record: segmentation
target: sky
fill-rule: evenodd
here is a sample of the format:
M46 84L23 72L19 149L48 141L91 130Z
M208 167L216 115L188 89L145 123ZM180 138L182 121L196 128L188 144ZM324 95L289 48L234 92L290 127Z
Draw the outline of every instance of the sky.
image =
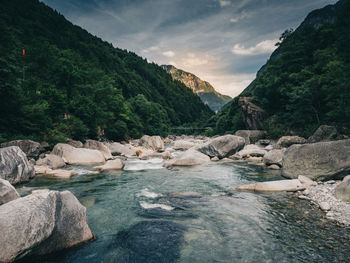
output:
M41 0L64 15L67 19L106 41L110 42L116 47L132 51L152 62L159 64L172 64L178 68L192 73L212 84L217 91L233 97L238 95L255 77L256 73L265 63L275 48L275 44L283 31L290 28L295 29L304 19L309 12L315 9L321 8L328 4L334 4L337 0Z

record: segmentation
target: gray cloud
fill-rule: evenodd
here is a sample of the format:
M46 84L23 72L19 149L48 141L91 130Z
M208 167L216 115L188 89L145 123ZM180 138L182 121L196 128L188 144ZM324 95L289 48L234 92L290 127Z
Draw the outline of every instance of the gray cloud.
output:
M194 0L42 0L47 4L56 9L74 23L120 48L131 50L151 61L161 64L172 64L187 71L192 72L201 78L208 81L220 92L233 96L238 95L250 82L254 77L257 70L265 63L273 49L273 43L286 28L296 28L310 11L336 2L336 0Z

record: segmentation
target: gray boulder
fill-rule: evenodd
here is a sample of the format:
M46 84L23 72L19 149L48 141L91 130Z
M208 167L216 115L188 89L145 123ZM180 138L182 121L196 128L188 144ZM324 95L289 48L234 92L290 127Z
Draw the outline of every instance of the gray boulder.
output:
M80 141L69 139L67 139L66 142L67 144L72 146L76 148L83 148L84 146L82 142Z
M20 197L20 196L14 187L6 180L0 179L0 205L2 205L6 203L16 199Z
M2 143L0 146L2 148L13 146L18 146L26 155L28 159L35 158L33 159L37 159L39 156L41 152L41 148L42 150L40 143L32 141L33 140L15 140L10 142Z
M282 172L283 176L290 178L298 178L299 174L305 176L313 180L329 180L342 178L350 172L350 139L346 140L327 142L321 142L312 144L296 145L291 146L285 153L283 159L283 167Z
M239 130L234 134L237 136L243 137L244 138L247 145L250 144L254 144L261 139L264 139L266 136L266 132L262 130Z
M11 262L27 255L42 255L74 246L92 239L93 235L87 223L86 210L75 197L71 192L67 191L62 192L45 190L38 190L25 197L14 200L1 206L0 207L0 262Z
M84 148L95 150L102 152L106 160L112 159L112 155L110 151L106 145L105 145L101 142L94 140L86 140L85 145L84 143Z
M139 144L139 145L144 147L147 149L151 149L154 151L164 151L164 143L160 136L151 136L145 135L140 139Z
M343 182L338 185L335 190L335 195L337 199L347 202L350 202L350 176L346 176L343 180Z
M336 127L332 126L325 125L321 125L315 132L313 135L308 138L307 142L310 143L314 143L324 141L329 141L336 140L337 136L338 138L338 133Z
M204 164L210 162L210 158L208 156L193 149L191 149L178 156L173 159L166 162L164 164L165 167L180 166L191 166Z
M53 148L52 154L60 156L66 163L71 164L84 164L101 163L105 163L105 157L101 151L90 149L80 148L76 148L72 146L67 144L63 144L59 143L59 144L55 145L54 150Z
M0 178L7 180L12 184L15 184L29 181L29 179L33 178L35 174L34 168L32 164L30 164L25 154L19 147L15 146L9 146L11 147L1 148L0 151Z
M197 147L196 146L196 150L211 157L217 157L220 159L231 156L232 155L239 151L244 147L245 143L245 139L242 137L231 135L224 135L226 136L221 136L213 139L206 143Z
M277 165L280 167L282 167L283 155L285 151L285 149L275 149L266 153L264 156L263 162L267 165Z
M136 156L136 151L130 148L130 146L124 145L120 143L116 142L112 143L107 143L105 144L108 148L112 154L113 155L122 155L127 157Z
M285 148L289 147L294 144L305 144L307 142L306 139L298 136L283 136L278 140L277 145L279 147L285 147Z
M46 154L44 158L39 159L36 161L36 165L41 166L47 166L53 169L64 167L66 165L64 161L60 156L51 154Z

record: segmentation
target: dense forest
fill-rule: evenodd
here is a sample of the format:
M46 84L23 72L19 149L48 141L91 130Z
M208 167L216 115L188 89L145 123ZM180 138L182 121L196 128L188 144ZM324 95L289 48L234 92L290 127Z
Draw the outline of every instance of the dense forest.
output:
M170 75L157 65L149 62L133 53L116 48L67 21L62 15L37 0L3 0L0 6L0 110L0 141L18 138L29 138L54 142L61 141L68 137L82 140L86 138L104 138L114 140L139 137L143 134L155 135L153 134L165 135L169 133L172 127L197 124L207 119L213 114L190 89L178 81L173 81Z
M322 9L311 12L305 20L295 31L287 30L281 36L278 49L272 55L266 65L262 67L254 81L240 96L250 96L256 104L266 110L270 117L265 121L264 126L272 138L288 134L296 134L308 137L321 124L335 125L345 133L349 134L350 121L350 0L341 0L336 5L328 6ZM237 97L232 103L216 116L211 118L208 125L212 127L213 133L223 133L229 131L235 131L243 126L238 99Z

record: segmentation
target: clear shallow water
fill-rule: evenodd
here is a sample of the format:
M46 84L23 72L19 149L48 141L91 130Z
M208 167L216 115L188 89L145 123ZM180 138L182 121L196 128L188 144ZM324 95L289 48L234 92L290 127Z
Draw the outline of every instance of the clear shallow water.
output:
M262 181L280 179L278 172L270 171L257 167L234 163L213 163L201 166L169 169L160 168L159 160L144 162L132 160L125 166L130 170L95 174L85 174L90 168L86 166L69 167L80 171L80 175L68 180L41 177L37 177L29 183L18 187L19 192L23 195L30 193L33 189L46 188L54 190L69 190L74 193L83 205L87 207L89 226L97 237L94 241L44 257L27 259L22 262L192 262L349 262L350 250L350 231L326 220L322 212L305 201L296 199L291 193L273 194L262 194L232 191L236 186L254 181ZM200 194L188 194L182 197L178 192L195 192Z

